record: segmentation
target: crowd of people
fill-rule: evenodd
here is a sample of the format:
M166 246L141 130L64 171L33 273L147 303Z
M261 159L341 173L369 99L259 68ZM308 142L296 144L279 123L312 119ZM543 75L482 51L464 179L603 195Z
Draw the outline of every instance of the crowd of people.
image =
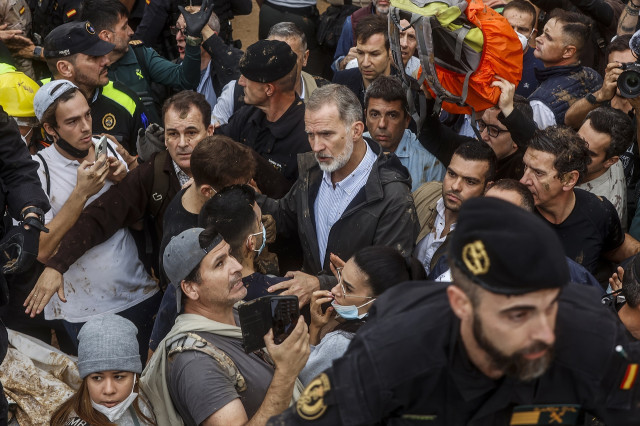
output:
M6 210L0 230L0 315L3 325L76 357L80 383L72 396L47 412L51 425L370 425L374 424L511 425L553 424L640 425L640 393L636 384L640 361L640 126L636 111L640 111L640 7L631 0L534 0L441 2L334 4L321 16L314 0L259 0L259 40L245 47L233 37L232 16L251 13L251 0L203 0L199 6L165 0L0 0L0 204ZM515 44L519 79L492 74L484 90L496 96L480 110L442 100L447 58L460 62L461 52L481 53L494 41L465 22L465 6L502 23L505 58ZM299 312L284 335L264 323L263 349L246 351L249 332L238 311L266 301L288 301L293 296ZM1 328L0 360L10 346L5 328ZM0 397L0 425L7 423L8 401ZM458 32L452 45L442 42L446 31ZM463 72L460 94L471 90ZM435 60L440 74L429 74Z

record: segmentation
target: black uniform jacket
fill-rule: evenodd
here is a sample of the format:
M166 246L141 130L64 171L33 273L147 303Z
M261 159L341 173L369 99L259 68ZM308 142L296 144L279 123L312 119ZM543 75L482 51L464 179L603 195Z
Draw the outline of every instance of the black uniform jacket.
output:
M547 424L585 424L572 422L588 412L600 418L608 425L638 425L638 411L628 411L638 402L635 387L624 391L620 388L625 379L630 362L614 351L616 344L622 344L630 358L637 358L638 353L632 345L624 342L624 331L615 317L600 303L599 291L576 285L569 285L561 291L556 326L555 359L541 378L525 383L508 378L492 381L472 365L464 349L459 333L459 321L450 309L445 289L448 283L416 281L394 286L377 299L366 325L360 329L343 357L334 361L333 366L310 383L298 402L281 415L270 420L269 425L319 424L324 425L464 425L479 426Z

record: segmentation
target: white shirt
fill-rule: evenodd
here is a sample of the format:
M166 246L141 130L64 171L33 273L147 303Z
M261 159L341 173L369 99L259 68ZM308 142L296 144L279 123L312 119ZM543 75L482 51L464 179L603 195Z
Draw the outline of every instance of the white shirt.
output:
M592 193L598 196L607 198L615 207L622 224L623 230L626 230L627 220L627 207L626 180L623 166L621 161L617 161L599 177L579 185L576 187Z
M331 179L331 173L324 172L323 177L314 205L314 209L320 259L321 263L324 263L325 254L329 236L332 226L337 222L356 195L365 184L372 168L378 158L365 141L366 148L366 152L360 163L352 173L341 181L335 184L335 189Z
M422 263L427 275L430 273L430 263L436 251L442 244L445 240L447 236L442 236L445 226L445 208L443 199L441 198L437 201L436 208L437 214L434 225L434 229L418 243L414 251L414 256ZM454 230L456 225L454 222L450 227L450 232Z
M548 127L556 124L556 120L555 115L548 106L539 100L531 100L530 102L533 112L533 118L538 128L538 129L542 130Z
M64 289L67 302L62 304L56 293L45 307L45 318L49 320L54 319L63 319L74 323L85 322L97 315L120 312L138 304L158 292L158 286L147 274L139 259L136 244L127 228L122 228L106 241L89 250L71 266L64 275ZM71 194L77 182L77 171L80 164L77 160L67 159L57 151L54 144L39 152L45 160L49 169L51 189L49 197L51 208L45 216L45 223L49 223L61 209ZM46 181L45 170L39 157L34 155L33 159L39 163L38 175L41 181L42 187L46 189ZM113 183L107 180L103 188L88 200L86 206L106 191ZM108 156L114 155L107 149ZM109 143L115 151L115 146Z

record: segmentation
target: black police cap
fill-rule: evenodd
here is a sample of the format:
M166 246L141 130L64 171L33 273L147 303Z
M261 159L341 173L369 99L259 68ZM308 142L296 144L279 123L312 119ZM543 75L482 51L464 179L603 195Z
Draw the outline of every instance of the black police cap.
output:
M295 67L297 60L297 56L286 42L274 40L261 40L249 46L239 63L240 72L246 78L252 81L264 83L268 83L278 80L288 74Z
M71 22L63 24L55 28L46 37L44 43L44 54L45 58L59 58L66 57L80 53L92 56L102 56L108 54L114 49L115 45L102 40L98 36L89 21Z
M569 282L569 273L564 251L560 241L554 230L539 217L513 204L491 197L481 197L468 200L462 205L449 249L449 257L454 263L469 279L489 291L500 294L515 295L564 286Z

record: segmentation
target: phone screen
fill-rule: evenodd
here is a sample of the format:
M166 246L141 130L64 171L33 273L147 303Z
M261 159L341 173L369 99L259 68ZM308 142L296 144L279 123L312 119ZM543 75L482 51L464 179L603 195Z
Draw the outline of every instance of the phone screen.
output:
M282 343L291 333L296 326L300 313L297 298L273 298L271 301L271 305L273 326L274 342L278 344Z

